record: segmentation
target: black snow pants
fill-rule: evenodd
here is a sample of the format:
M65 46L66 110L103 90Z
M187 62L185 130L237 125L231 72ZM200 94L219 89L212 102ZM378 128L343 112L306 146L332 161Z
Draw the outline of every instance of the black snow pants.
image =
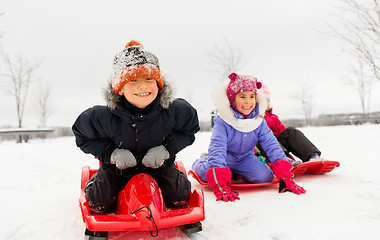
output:
M123 176L116 173L115 169L105 168L101 166L96 174L93 175L86 185L84 191L91 211L98 213L107 213L116 210L117 204L117 197L120 190L124 189L127 183L133 176ZM191 189L191 183L184 174L176 168L174 164L170 164L170 165L159 169L150 175L155 179L162 192L164 200L166 206L171 207L176 207L184 205L189 200Z
M309 161L311 156L315 153L317 153L321 156L321 153L315 145L299 130L293 127L288 127L276 137L278 141L282 146L284 150L288 156L289 152L293 154L304 162Z
M315 145L299 130L293 127L288 127L282 132L277 136L277 140L287 156L291 153L293 154L304 162L309 161L311 156L315 153L322 154ZM262 147L258 143L258 147L262 154L267 158L266 154Z

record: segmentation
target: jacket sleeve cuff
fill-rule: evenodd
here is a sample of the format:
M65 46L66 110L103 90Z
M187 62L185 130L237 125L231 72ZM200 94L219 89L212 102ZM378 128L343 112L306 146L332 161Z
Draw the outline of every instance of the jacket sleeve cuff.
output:
M102 158L101 161L105 163L108 163L109 165L110 161L111 155L113 152L117 147L115 144L111 143L107 145L104 149L102 154Z
M176 145L172 137L169 136L164 142L163 145L167 150L169 152L170 158L174 157L175 156L177 152L176 149Z

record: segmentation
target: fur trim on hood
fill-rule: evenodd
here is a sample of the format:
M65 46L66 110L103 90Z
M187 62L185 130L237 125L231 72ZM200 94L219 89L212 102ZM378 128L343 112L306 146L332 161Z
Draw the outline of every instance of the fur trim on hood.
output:
M258 89L257 94L256 100L259 105L259 112L257 116L253 118L249 119L237 119L234 114L230 107L230 103L227 96L227 92L226 92L229 81L225 81L218 85L213 94L213 100L219 115L223 120L237 130L243 132L250 132L256 129L262 122L265 115L266 108L267 102L263 93L261 89Z
M163 76L164 84L163 88L159 90L160 100L160 104L163 108L167 109L174 100L174 88L173 88L171 83L167 82ZM113 89L112 87L112 83L110 80L109 83L107 87L103 88L103 92L104 98L108 107L112 110L116 109L117 104L116 103L121 99L119 98L124 97L123 95L119 95L115 94Z

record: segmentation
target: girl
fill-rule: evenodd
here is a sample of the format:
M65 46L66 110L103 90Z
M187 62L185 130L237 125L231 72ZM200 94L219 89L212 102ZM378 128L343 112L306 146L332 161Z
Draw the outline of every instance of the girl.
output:
M286 160L286 156L263 118L265 113L266 108L265 100L261 93L257 91L262 85L257 79L251 76L240 75L233 73L229 75L230 82L221 84L217 89L214 96L214 101L218 111L218 115L214 119L214 126L212 132L211 140L208 152L208 156L202 157L194 162L192 168L200 177L203 181L207 181L217 198L217 200L232 201L239 199L238 193L232 192L229 186L231 182L232 173L239 174L247 183L263 183L272 181L274 174L280 182L280 192L291 191L297 194L302 194L306 192L303 188L294 183L291 170L292 164ZM266 152L272 164L272 169L267 165L259 161L255 155L253 150L257 143L260 143Z

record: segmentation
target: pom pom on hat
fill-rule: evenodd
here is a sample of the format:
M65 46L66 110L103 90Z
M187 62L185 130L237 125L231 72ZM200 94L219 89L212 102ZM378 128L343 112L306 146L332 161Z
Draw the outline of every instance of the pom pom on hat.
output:
M259 90L262 86L262 83L258 81L256 77L245 75L240 75L236 73L232 73L228 76L230 80L230 81L227 88L227 96L229 100L231 106L233 106L233 104L235 97L238 93L243 92L252 91L256 93L258 88Z
M119 94L122 87L127 83L133 80L140 78L147 78L156 80L160 89L164 86L162 76L159 67L159 62L157 57L151 53L147 51L143 50L143 46L139 41L132 40L128 42L123 50L115 56L113 64L113 74L112 87L115 94Z
M143 48L143 47L141 43L137 41L133 40L132 40L126 44L125 48L127 48L131 46L140 46L142 50Z

